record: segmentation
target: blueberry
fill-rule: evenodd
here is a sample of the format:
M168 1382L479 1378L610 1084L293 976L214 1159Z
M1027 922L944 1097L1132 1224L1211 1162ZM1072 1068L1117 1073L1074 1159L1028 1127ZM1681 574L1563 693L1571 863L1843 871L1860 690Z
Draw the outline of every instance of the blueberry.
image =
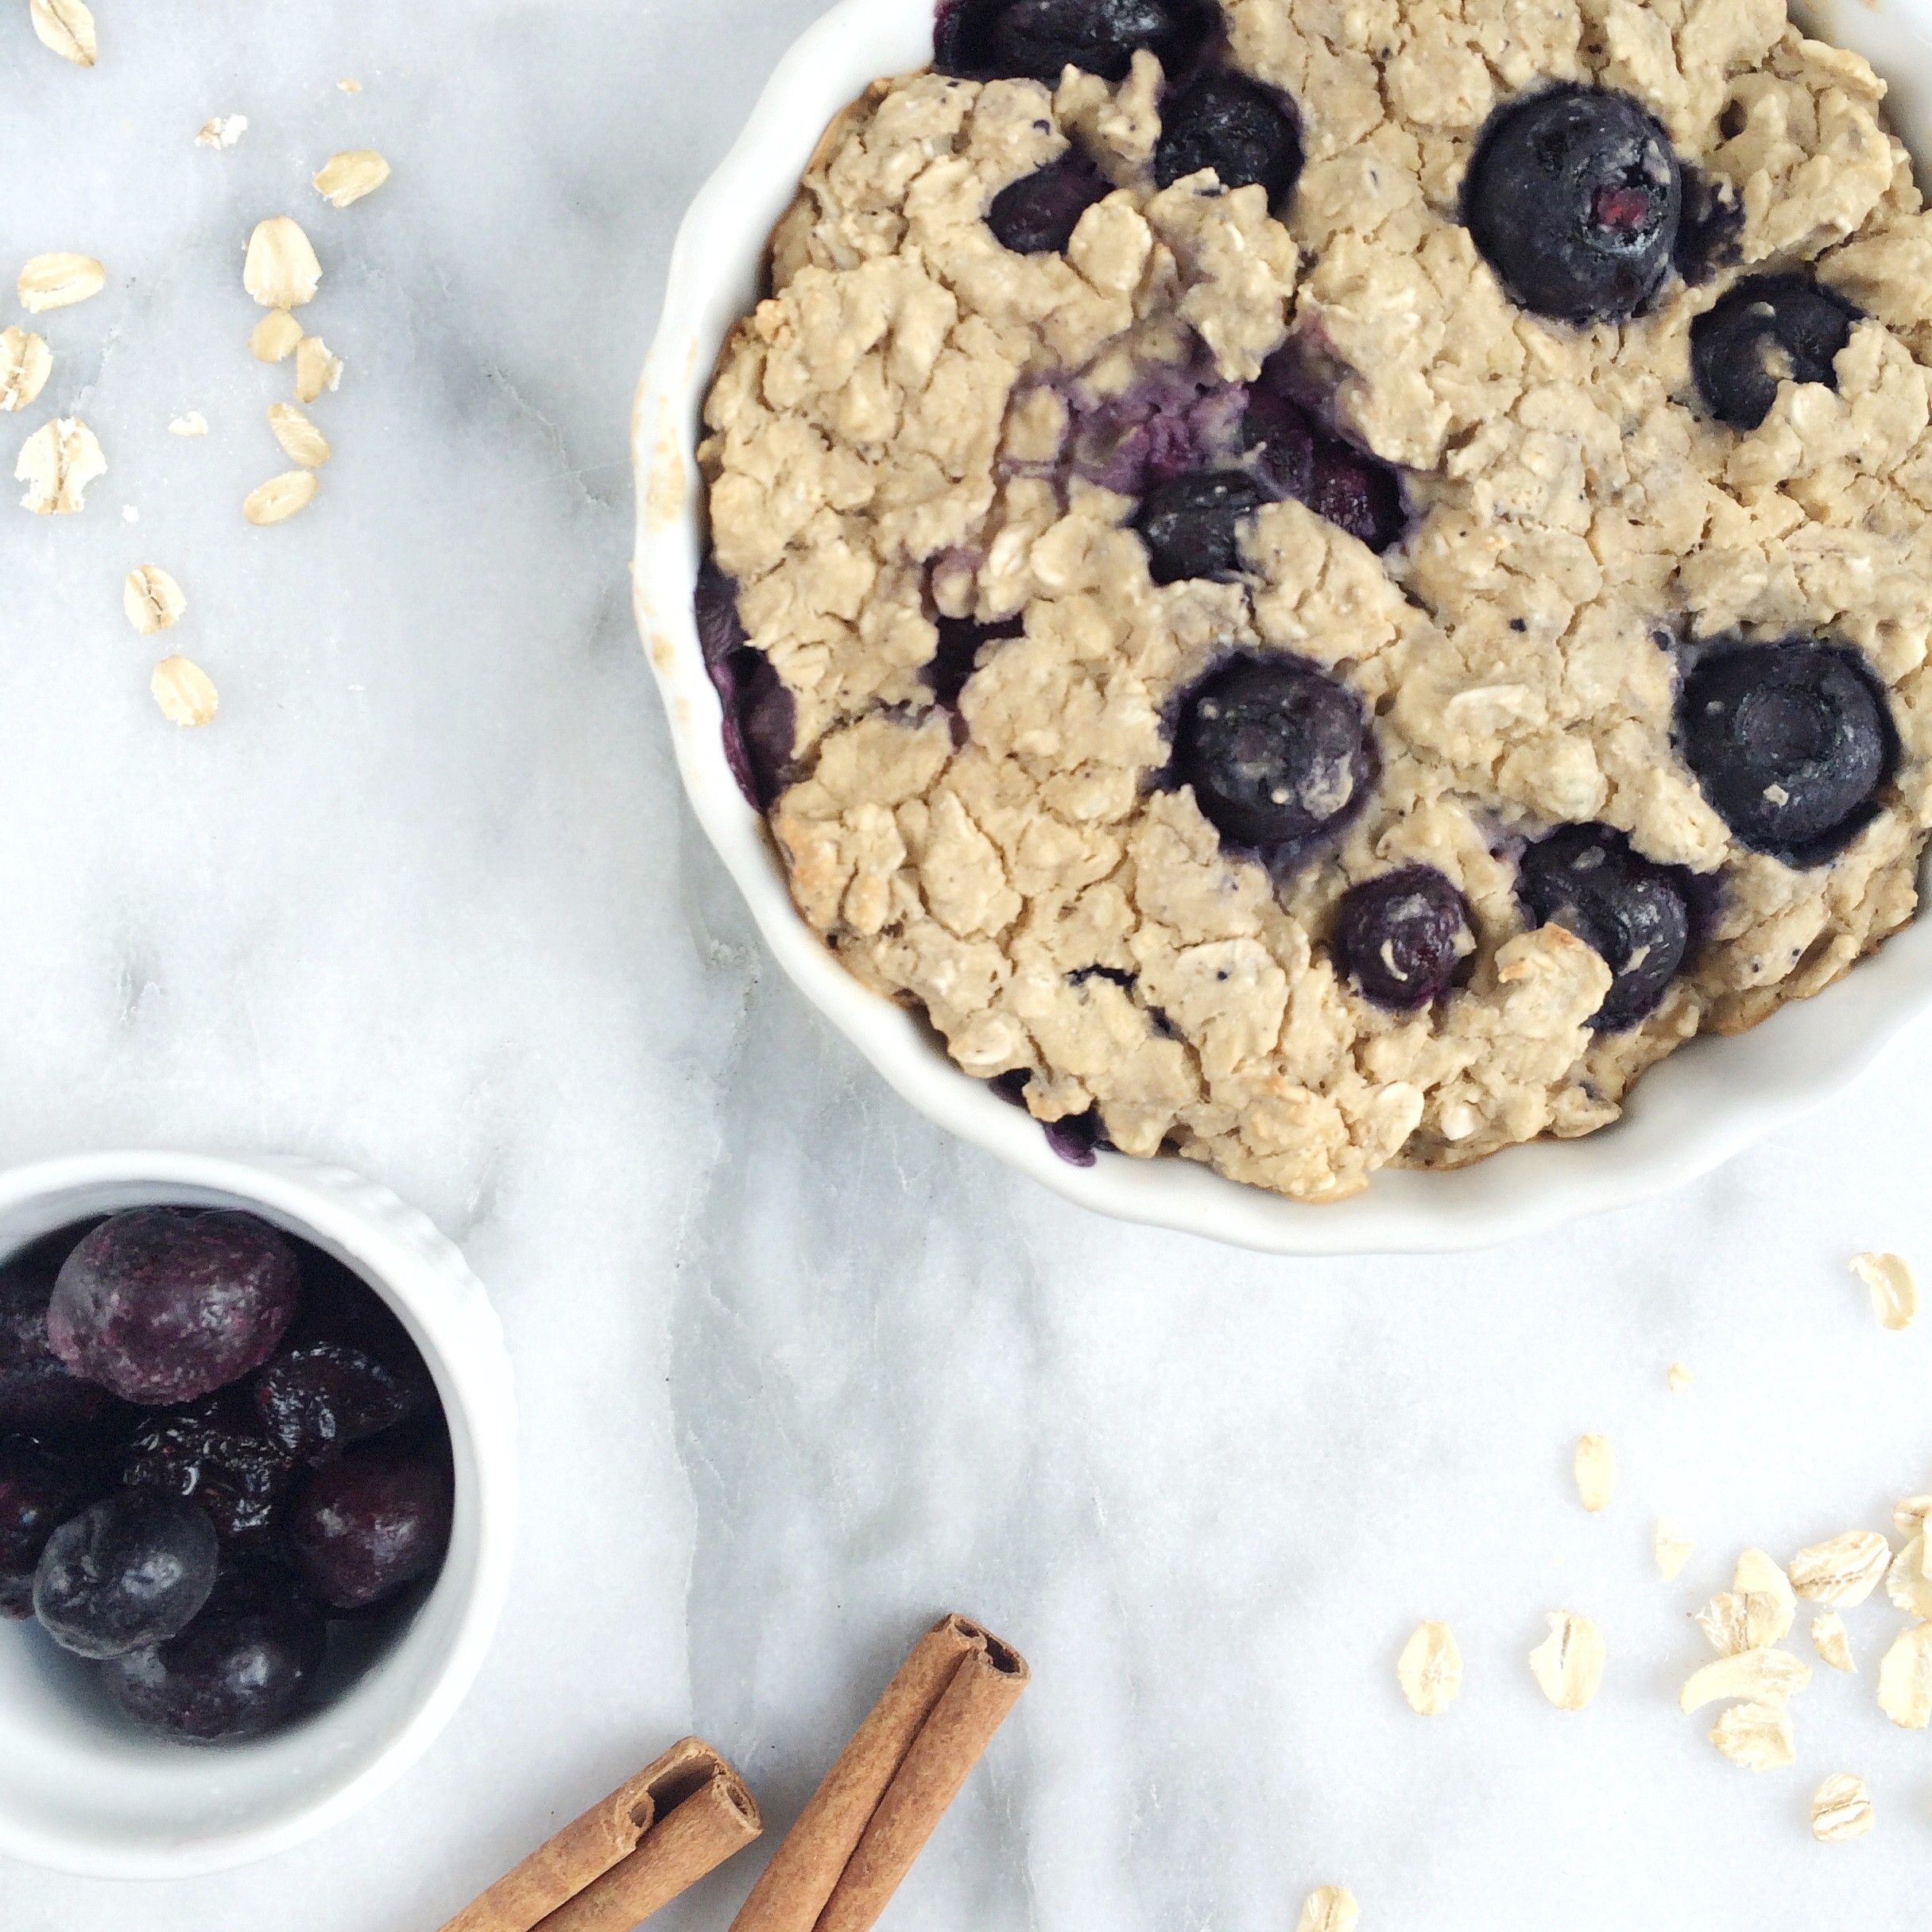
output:
M1201 0L943 0L935 31L935 65L942 73L974 79L1024 77L1056 86L1069 64L1117 83L1127 77L1135 51L1145 48L1156 54L1171 76L1196 53L1213 25L1213 10Z
M1500 108L1492 115L1480 138L1465 184L1462 215L1475 242L1515 302L1539 315L1572 323L1626 319L1650 300L1671 269L1681 212L1682 185L1678 165L1663 128L1628 96L1565 84Z
M1085 211L1112 192L1111 184L1087 157L1073 152L1009 184L994 196L985 218L996 238L1009 250L1024 254L1063 253Z
M1316 453L1306 503L1310 509L1351 534L1377 554L1386 550L1401 536L1405 520L1400 486L1392 468L1375 458L1333 441Z
M1179 476L1156 486L1144 499L1134 525L1148 547L1153 582L1165 584L1187 579L1225 576L1240 567L1237 525L1264 503L1265 494L1254 478L1240 470L1218 470Z
M103 1486L97 1471L86 1462L55 1454L40 1444L22 1437L0 1441L0 1574L30 1577L52 1531L95 1497Z
M221 1396L149 1416L135 1434L123 1468L122 1481L128 1488L162 1492L194 1500L209 1517L224 1540L258 1539L272 1526L279 1500L292 1473L292 1457L261 1430L246 1403Z
M323 1660L327 1636L323 1615L289 1574L266 1562L226 1565L205 1607L177 1636L119 1655L103 1669L105 1686L116 1703L145 1729L186 1743L230 1741L260 1735L287 1718L307 1695Z
M1303 150L1295 117L1280 95L1240 73L1210 71L1163 106L1161 131L1153 158L1156 184L1162 188L1203 169L1212 169L1225 189L1259 184L1267 191L1270 208L1279 211L1291 194L1303 166Z
M923 668L923 676L938 704L949 707L956 707L965 685L976 668L978 653L984 645L1022 635L1024 623L1019 618L995 624L983 624L972 619L939 617L936 621L938 642L934 656Z
M796 735L796 701L765 654L749 645L736 610L736 584L707 559L698 575L694 598L695 621L707 671L722 705L722 735L727 764L747 801L761 811L768 809L788 783Z
M1380 553L1401 536L1406 521L1400 482L1393 467L1351 446L1327 431L1294 396L1295 374L1291 353L1283 349L1269 358L1249 394L1241 433L1260 474L1281 495L1294 498Z
M219 1543L212 1522L198 1507L178 1497L148 1491L124 1491L93 1505L56 1530L44 1548L36 1573L33 1605L40 1620L57 1643L84 1657L106 1658L174 1636L200 1610L214 1585Z
M190 1400L240 1378L268 1359L295 1313L300 1277L289 1241L269 1224L246 1214L165 1208L134 1210L110 1218L79 1241L60 1270L47 1315L52 1351L68 1368L132 1402L157 1405Z
M1767 644L1729 643L1705 651L1682 683L1678 708L1679 745L1709 801L1742 845L1800 868L1822 865L1839 853L1877 813L1875 796L1896 771L1899 744L1884 691L1860 652L1850 647L1800 638Z
M1745 210L1732 183L1711 176L1690 164L1681 164L1682 203L1678 235L1673 252L1674 267L1686 283L1696 287L1708 281L1721 269L1735 261L1740 253Z
M1597 823L1565 825L1526 850L1520 864L1519 892L1531 926L1558 923L1599 953L1614 974L1607 997L1589 1023L1598 1031L1624 1031L1654 1010L1693 951L1693 890L1690 875L1682 869L1656 864L1636 852L1623 834Z
M31 1571L24 1573L0 1572L0 1620L25 1620L32 1617L33 1576Z
M441 1564L451 1524L451 1488L448 1464L432 1451L397 1451L380 1445L357 1450L309 1477L291 1508L287 1529L288 1546L299 1572L319 1601L336 1610L358 1610L381 1601Z
M331 1459L343 1449L397 1425L421 1406L428 1396L427 1380L418 1364L397 1364L374 1351L339 1342L321 1342L286 1350L261 1372L253 1388L253 1402L262 1433L285 1455L312 1462Z
M58 1268L74 1241L70 1234L39 1243L0 1269L0 1434L20 1433L60 1441L97 1438L132 1422L134 1413L103 1387L75 1376L54 1354L47 1339L47 1311Z
M1357 812L1367 797L1376 769L1363 707L1353 691L1311 665L1295 658L1239 656L1222 665L1196 686L1184 700L1175 735L1174 776L1192 788L1198 807L1224 837L1239 846L1282 850L1292 857L1340 827Z
M1780 377L1837 389L1836 359L1863 313L1845 298L1799 273L1751 277L1740 281L1691 324L1691 362L1695 385L1707 408L1717 420L1740 432L1756 430L1775 402Z
M1370 1001L1391 1010L1406 1012L1427 1005L1448 992L1473 946L1469 908L1462 894L1443 873L1431 866L1417 865L1377 876L1350 888L1340 901L1334 943L1337 965Z

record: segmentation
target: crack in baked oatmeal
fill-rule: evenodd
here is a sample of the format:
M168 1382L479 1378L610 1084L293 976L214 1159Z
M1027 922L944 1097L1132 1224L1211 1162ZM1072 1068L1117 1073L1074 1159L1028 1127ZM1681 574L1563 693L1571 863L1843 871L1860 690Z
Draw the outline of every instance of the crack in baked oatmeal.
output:
M960 1067L1022 1102L1073 1156L1177 1153L1304 1202L1345 1198L1380 1166L1457 1167L1516 1142L1603 1127L1644 1070L1701 1030L1738 1031L1829 984L1913 916L1932 745L1932 226L1864 60L1802 37L1769 0L954 0L940 14L934 68L877 83L829 129L772 242L770 292L729 340L706 409L710 546L698 614L735 771L770 820L800 913L861 981L926 1013Z

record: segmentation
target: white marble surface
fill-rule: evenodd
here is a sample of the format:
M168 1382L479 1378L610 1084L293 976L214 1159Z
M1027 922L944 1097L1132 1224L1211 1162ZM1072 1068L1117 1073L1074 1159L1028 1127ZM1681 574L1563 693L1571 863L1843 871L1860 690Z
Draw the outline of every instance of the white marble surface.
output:
M903 1108L772 974L685 812L627 610L625 415L675 217L816 0L419 0L416 6L99 3L103 64L83 74L41 52L18 0L0 13L0 266L57 247L100 256L108 292L42 323L59 358L41 405L0 425L5 451L57 407L93 424L113 465L82 516L55 522L0 505L0 1158L130 1141L301 1150L378 1175L437 1216L494 1289L520 1365L526 1517L512 1604L482 1680L444 1738L387 1801L302 1850L215 1880L137 1889L0 1864L6 1932L426 1932L532 1841L691 1727L734 1756L781 1829L919 1627L947 1606L981 1615L1028 1654L1036 1681L887 1918L935 1932L1274 1932L1317 1882L1353 1885L1367 1930L1920 1924L1932 1837L1932 1740L1887 1725L1870 1701L1877 1652L1899 1620L1881 1601L1851 1615L1860 1678L1819 1678L1798 1703L1799 1766L1755 1778L1717 1760L1673 1697L1703 1642L1685 1618L1748 1541L1787 1554L1932 1485L1931 1332L1881 1334L1844 1268L1860 1246L1932 1256L1924 1151L1932 1039L1915 1040L1850 1098L1671 1202L1496 1253L1450 1260L1284 1264L1095 1222L947 1141ZM281 465L261 417L288 378L248 358L241 247L257 217L301 215L328 271L310 319L348 366L315 412L337 447L315 507L280 529L246 529L240 498ZM119 614L121 574L163 563L191 600L176 641L220 685L221 718L200 734L165 726L145 695L153 651ZM1612 1652L1603 1697L1580 1717L1547 1709L1523 1663L1553 1606L1593 1614ZM1400 1703L1392 1660L1425 1615L1451 1620L1469 1663L1462 1703L1427 1724ZM1805 1827L1810 1791L1838 1769L1869 1779L1880 1822L1864 1844L1821 1849ZM339 214L305 186L331 149L367 144L392 158L391 184ZM1582 1515L1568 1458L1584 1429L1613 1435L1625 1481L1608 1516ZM752 1877L755 1851L664 1915L671 1927L722 1927ZM1647 1543L1659 1510L1680 1516L1702 1546L1678 1586L1655 1581ZM240 111L252 125L231 155L192 145L203 119ZM166 433L183 408L207 414L205 443Z

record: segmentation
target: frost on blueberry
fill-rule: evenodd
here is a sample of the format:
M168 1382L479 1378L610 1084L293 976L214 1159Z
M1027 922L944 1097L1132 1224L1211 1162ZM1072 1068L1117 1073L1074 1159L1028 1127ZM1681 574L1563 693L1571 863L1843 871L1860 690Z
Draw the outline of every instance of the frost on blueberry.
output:
M1207 677L1184 699L1175 732L1174 776L1191 788L1198 807L1227 839L1239 846L1273 851L1292 861L1346 824L1363 807L1374 777L1375 757L1361 702L1345 687L1311 665L1292 659L1237 657Z
M1891 780L1899 760L1899 740L1884 692L1860 652L1843 645L1801 638L1765 644L1730 643L1706 649L1683 680L1678 713L1682 753L1708 799L1742 845L1799 869L1825 864L1842 850L1878 814L1877 794Z
M1692 367L1698 394L1711 414L1731 428L1746 432L1758 428L1771 408L1781 379L1837 388L1835 359L1847 345L1861 312L1845 297L1802 274L1785 273L1745 277L1691 323Z
M1662 127L1629 96L1604 90L1562 85L1500 108L1485 130L1463 188L1464 219L1481 250L1514 300L1535 313L1557 320L1580 323L1628 319L1651 300L1671 267L1682 199L1678 164Z
M1533 923L1562 925L1597 952L1613 970L1612 987L1591 1022L1599 1031L1617 1032L1632 1026L1655 1009L1673 978L1688 962L1692 949L1694 888L1682 869L1658 865L1638 854L1623 834L1599 823L1564 826L1525 850L1520 865L1520 892L1527 917Z

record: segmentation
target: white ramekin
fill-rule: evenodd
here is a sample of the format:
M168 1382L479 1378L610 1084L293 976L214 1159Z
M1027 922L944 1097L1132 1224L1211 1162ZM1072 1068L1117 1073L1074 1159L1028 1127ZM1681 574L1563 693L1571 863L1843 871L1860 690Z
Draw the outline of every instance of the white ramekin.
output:
M741 137L688 210L673 251L663 310L633 414L637 498L634 589L637 620L666 704L680 770L694 809L786 973L909 1102L930 1117L1072 1200L1115 1217L1285 1254L1443 1251L1481 1245L1648 1198L1697 1177L1846 1086L1932 1001L1932 920L1909 928L1824 997L1787 1006L1746 1036L1697 1040L1644 1078L1619 1124L1584 1140L1516 1147L1457 1174L1382 1171L1357 1198L1328 1206L1299 1204L1229 1181L1191 1162L1103 1154L1082 1170L1055 1156L1036 1123L951 1064L928 1028L854 981L793 911L781 864L761 821L738 792L722 752L720 703L706 675L691 611L703 539L703 495L693 458L703 401L726 332L757 300L766 244L827 123L873 79L916 68L931 60L932 0L844 0L798 41L780 64ZM1891 0L1887 9L1835 6L1814 29L1864 54L1891 83L1893 122L1922 161L1924 111L1932 95L1932 0Z
M448 1422L456 1475L452 1538L440 1576L428 1597L354 1679L313 1713L258 1741L197 1748L145 1737L118 1719L75 1666L30 1624L0 1623L0 1853L72 1873L118 1879L184 1878L215 1872L281 1850L337 1822L388 1787L422 1755L468 1690L492 1639L508 1587L516 1512L515 1409L510 1366L497 1316L459 1253L422 1214L358 1175L295 1158L143 1152L61 1157L0 1174L0 1257L77 1220L146 1203L233 1208L254 1213L335 1256L380 1292L406 1326L433 1375Z

